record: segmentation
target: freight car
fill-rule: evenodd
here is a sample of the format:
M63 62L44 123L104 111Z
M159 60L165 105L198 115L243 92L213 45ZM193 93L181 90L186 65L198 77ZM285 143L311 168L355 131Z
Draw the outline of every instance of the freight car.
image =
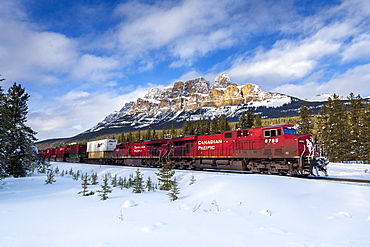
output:
M317 165L315 157L318 155L313 144L311 135L307 134L298 134L294 125L279 125L257 128L229 131L217 134L187 136L167 139L128 143L122 143L115 145L114 149L110 148L115 144L116 140L102 140L88 143L87 152L87 158L83 158L83 162L90 163L110 164L134 166L160 167L163 162L172 162L175 167L183 169L195 169L197 170L208 169L248 171L255 173L286 174L297 176L306 176L311 174L313 167Z

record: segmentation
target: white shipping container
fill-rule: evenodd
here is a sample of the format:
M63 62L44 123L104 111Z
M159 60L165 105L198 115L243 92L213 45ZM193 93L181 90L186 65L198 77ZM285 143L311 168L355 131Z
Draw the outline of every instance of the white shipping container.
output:
M102 140L95 141L89 142L87 144L87 152L100 152L113 151L115 148L117 144L117 140L115 139L104 139Z

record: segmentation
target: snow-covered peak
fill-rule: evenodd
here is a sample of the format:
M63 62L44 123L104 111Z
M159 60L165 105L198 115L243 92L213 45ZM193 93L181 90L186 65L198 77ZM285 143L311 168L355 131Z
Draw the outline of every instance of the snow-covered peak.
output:
M219 88L226 88L231 85L232 85L232 83L230 79L228 74L225 72L223 72L216 77L212 88L214 89Z

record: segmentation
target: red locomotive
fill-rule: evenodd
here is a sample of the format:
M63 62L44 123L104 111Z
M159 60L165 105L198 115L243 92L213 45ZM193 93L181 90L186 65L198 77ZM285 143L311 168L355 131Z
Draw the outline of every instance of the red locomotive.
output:
M284 174L303 176L311 174L316 154L310 134L298 134L294 125L280 125L258 128L229 131L220 134L198 135L158 140L129 143L122 143L118 144L109 157L102 157L98 160L104 164L114 164L134 166L142 166L159 167L164 162L172 162L177 168L188 169L210 169L247 171L259 173ZM83 162L90 163L90 158L84 158Z
M189 136L176 138L135 143L127 143L119 144L113 152L114 162L120 164L138 166L160 166L161 162L168 161L172 161L176 167L180 168L201 169L215 169L248 171L262 173L302 175L309 175L311 172L311 163L315 155L314 148L310 135L306 134L298 134L293 125L277 125L268 127L229 131L219 134Z

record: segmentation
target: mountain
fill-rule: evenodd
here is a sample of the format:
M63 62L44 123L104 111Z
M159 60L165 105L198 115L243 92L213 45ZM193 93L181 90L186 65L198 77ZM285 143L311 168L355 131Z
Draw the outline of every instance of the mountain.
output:
M158 88L153 88L147 92L145 96L134 101L126 103L120 111L116 111L107 116L104 120L82 134L90 134L98 132L108 133L119 129L125 131L130 131L150 126L159 129L164 126L169 127L173 122L177 127L181 127L184 121L196 121L202 118L207 119L217 118L224 114L228 117L230 121L237 121L242 113L248 109L252 109L254 113L261 113L263 117L268 118L273 117L294 116L298 115L298 111L303 101L295 97L277 93L264 92L259 85L248 83L244 85L239 85L231 81L227 73L222 73L216 77L213 86L202 77L187 81L181 81L175 82L173 86L167 87L162 89ZM312 102L308 102L310 106L314 109L322 103Z

